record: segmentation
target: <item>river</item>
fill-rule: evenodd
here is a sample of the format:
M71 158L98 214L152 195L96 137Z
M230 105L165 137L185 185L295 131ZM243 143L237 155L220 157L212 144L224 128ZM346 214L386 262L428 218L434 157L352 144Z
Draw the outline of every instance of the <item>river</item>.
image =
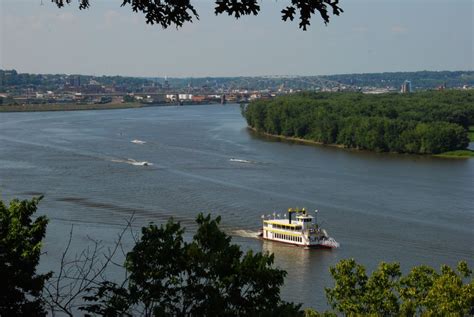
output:
M455 265L460 259L468 260L473 266L474 250L474 159L451 159L351 151L322 146L309 146L263 139L250 133L237 105L211 106L160 107L103 111L0 113L0 198L6 202L14 197L29 198L33 195L45 194L38 213L50 217L41 269L55 269L59 263L59 253L64 249L70 227L74 225L74 248L78 250L87 244L87 235L110 243L133 211L137 227L150 222L161 223L171 216L181 221L190 234L195 229L194 220L197 212L210 212L214 215L221 215L223 228L245 249L274 252L276 265L288 271L282 293L284 299L321 309L327 307L323 288L332 284L328 268L344 258L354 258L372 270L381 261L400 261L404 272L414 265L427 264L438 268L442 264ZM329 233L342 245L334 251L308 250L259 240L252 237L261 224L261 214L282 213L288 208L297 206L319 211L318 216ZM136 161L148 161L153 165L143 166L132 165ZM144 144L131 143L133 139L144 140Z

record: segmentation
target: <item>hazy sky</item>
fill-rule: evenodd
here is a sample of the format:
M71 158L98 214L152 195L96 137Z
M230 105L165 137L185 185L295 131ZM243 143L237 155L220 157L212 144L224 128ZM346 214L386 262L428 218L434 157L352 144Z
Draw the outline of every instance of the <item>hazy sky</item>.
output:
M213 16L212 0L194 0L201 19L178 30L146 25L142 14L132 12L130 7L120 7L122 0L90 0L92 7L88 10L79 11L75 0L68 8L58 9L48 0L21 0L0 0L0 68L35 73L74 73L98 75L167 76L177 77L269 75L320 75L325 74L428 70L473 70L473 34L474 0L341 0L340 3L345 12L325 26L319 16L314 16L309 31L300 31L296 22L284 23L280 18L280 11L290 0L261 0L262 11L259 16L245 17L239 20L226 16Z

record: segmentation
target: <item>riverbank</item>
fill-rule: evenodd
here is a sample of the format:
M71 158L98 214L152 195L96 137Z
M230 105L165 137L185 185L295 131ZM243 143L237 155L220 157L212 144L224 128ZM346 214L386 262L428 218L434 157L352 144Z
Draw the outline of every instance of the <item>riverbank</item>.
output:
M343 145L337 144L327 144L311 140L293 137L289 137L281 135L275 135L264 132L258 132L255 128L248 126L247 128L253 133L259 136L275 140L286 141L303 144L310 145L326 146L338 148L342 149L351 150L362 151L361 149L355 148L348 148ZM474 150L464 149L466 150L462 150L450 151L438 154L426 155L442 158L454 158L459 159L474 158ZM404 153L389 152L385 153L401 154L408 155ZM366 151L373 152L368 150L363 150Z
M248 126L247 129L251 131L253 133L259 136L265 137L270 139L284 141L288 141L301 144L312 145L326 146L340 148L344 149L348 149L350 148L346 148L344 145L336 144L326 144L324 143L311 140L293 137L289 137L281 135L275 135L264 132L257 131L255 128ZM351 149L354 150L359 150L357 149Z
M446 158L456 158L463 159L470 158L474 158L474 152L473 150L465 149L467 150L463 150L451 151L442 153L433 155L433 156L437 157Z
M140 108L148 105L137 103L109 103L107 104L38 104L16 105L0 106L0 112L30 112L53 111L67 111L90 110L104 110L119 109L136 108Z

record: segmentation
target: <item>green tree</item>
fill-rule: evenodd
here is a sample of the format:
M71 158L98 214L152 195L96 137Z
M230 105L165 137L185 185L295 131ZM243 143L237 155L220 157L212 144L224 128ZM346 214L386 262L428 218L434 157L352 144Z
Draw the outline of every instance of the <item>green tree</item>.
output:
M451 92L447 95L436 92L421 92L408 95L396 94L387 94L376 96L357 93L310 93L306 92L287 96L281 96L271 100L260 100L251 102L243 112L249 126L260 132L307 139L327 144L340 144L348 147L383 152L413 153L420 154L435 154L455 150L465 149L469 143L466 126L474 123L470 118L474 110L474 95L468 92Z
M92 290L92 295L85 298L92 304L82 308L89 312L106 316L126 315L165 316L245 316L249 315L288 316L301 315L300 306L282 301L280 297L280 288L283 284L286 272L273 267L273 255L241 251L239 246L231 243L231 238L219 229L220 217L214 218L200 214L197 218L198 230L191 242L185 242L183 237L184 231L179 224L170 219L167 224L159 227L153 224L143 228L141 238L126 256L125 266L130 278L122 285L107 282Z
M381 263L375 271L369 277L366 273L365 268L352 259L340 261L336 266L329 269L334 279L334 287L326 289L327 300L334 312L330 311L325 314L340 313L347 315L401 316L412 316L416 315L429 316L466 316L474 313L474 279L470 279L472 272L464 261L459 262L456 271L447 266L442 266L440 274L428 266L414 267L409 273L403 276L398 263ZM315 314L318 312L311 312L315 316L323 316Z
M1 283L0 292L0 316L41 316L46 315L41 294L45 282L51 274L36 274L36 268L40 260L42 241L45 235L48 219L44 216L40 216L33 221L32 217L37 210L37 205L42 197L29 200L12 200L8 207L0 200L0 279Z

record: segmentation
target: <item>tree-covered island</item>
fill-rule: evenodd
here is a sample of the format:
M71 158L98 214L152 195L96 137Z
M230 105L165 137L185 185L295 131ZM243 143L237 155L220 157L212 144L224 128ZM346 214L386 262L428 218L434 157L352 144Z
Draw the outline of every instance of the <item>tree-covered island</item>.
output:
M421 154L439 154L452 151L464 150L462 156L472 156L473 151L467 150L471 128L474 124L474 91L429 91L407 94L386 94L374 95L358 93L303 93L279 97L269 100L259 100L252 102L243 110L243 114L250 128L262 133L289 138L301 139L317 143L381 152L387 152Z

